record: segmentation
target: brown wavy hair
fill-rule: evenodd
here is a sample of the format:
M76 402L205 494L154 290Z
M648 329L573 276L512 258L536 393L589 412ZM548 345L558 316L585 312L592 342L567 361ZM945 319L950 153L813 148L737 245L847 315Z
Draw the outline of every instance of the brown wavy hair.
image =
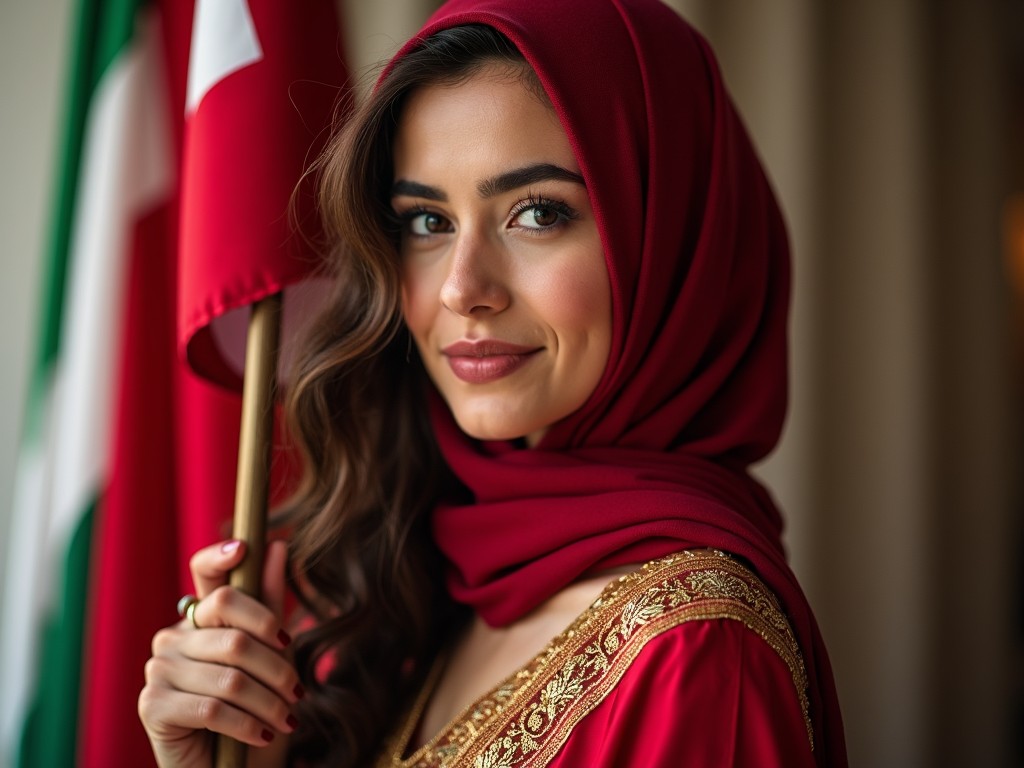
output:
M292 739L292 758L303 765L360 766L370 763L442 646L467 615L453 604L441 583L442 562L429 534L429 513L440 498L455 498L466 493L448 470L433 440L425 403L426 377L401 318L398 249L400 233L391 208L392 146L405 99L414 89L430 84L458 84L489 62L508 62L511 72L537 90L540 82L516 49L504 36L481 24L440 31L395 63L362 104L358 105L318 162L318 201L330 250L329 267L336 285L332 299L301 345L286 402L289 430L305 462L300 490L276 521L289 531L291 584L316 625L295 639L295 662L307 691L297 713L301 726Z

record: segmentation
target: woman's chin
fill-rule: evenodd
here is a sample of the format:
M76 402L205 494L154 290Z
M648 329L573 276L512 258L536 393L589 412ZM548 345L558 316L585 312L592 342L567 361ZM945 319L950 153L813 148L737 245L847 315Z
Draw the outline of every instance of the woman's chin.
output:
M471 438L482 441L517 441L521 440L530 447L534 446L544 434L546 427L535 429L529 429L520 424L509 424L493 423L493 419L485 423L474 419L461 419L456 415L456 422L461 430Z

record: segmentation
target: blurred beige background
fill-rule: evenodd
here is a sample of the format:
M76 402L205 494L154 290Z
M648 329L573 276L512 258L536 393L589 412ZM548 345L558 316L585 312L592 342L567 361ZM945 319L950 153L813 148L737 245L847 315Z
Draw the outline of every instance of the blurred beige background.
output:
M816 610L831 652L845 716L851 763L857 767L1008 766L1024 764L1024 569L1021 565L1021 436L1022 280L1011 290L1012 265L1024 270L1024 214L1009 215L1014 194L1024 194L1024 0L838 0L676 0L672 3L709 37L778 189L791 227L795 264L792 407L783 446L761 469L787 513L792 559ZM4 1L0 6L0 356L0 541L6 541L16 448L37 320L41 258L53 176L71 0ZM343 0L350 54L360 66L390 54L436 4L426 0Z

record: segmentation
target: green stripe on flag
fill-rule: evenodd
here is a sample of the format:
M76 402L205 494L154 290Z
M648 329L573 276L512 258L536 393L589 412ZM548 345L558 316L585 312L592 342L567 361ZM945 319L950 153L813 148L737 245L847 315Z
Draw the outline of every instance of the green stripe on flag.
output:
M90 505L71 540L60 583L61 599L42 634L43 651L36 697L29 713L19 750L18 766L37 768L75 765L78 729L79 689L78 684L82 671L82 653L87 602L87 580L95 505Z

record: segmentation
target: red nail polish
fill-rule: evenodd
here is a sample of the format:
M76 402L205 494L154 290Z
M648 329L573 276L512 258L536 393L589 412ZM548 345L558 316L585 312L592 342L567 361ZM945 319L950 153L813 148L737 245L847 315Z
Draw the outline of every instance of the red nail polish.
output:
M293 641L289 634L282 629L277 633L277 638L281 645L286 647Z
M293 693L297 699L302 699L305 695L305 691L303 686L299 683L293 688Z
M268 729L264 729L261 734L262 739L267 742L271 742L274 738L274 734L270 731Z
M297 729L299 725L298 721L293 715L289 715L286 720L287 724L293 731Z
M236 540L230 540L226 542L221 545L221 552L225 554L229 554L233 553L237 550L241 543L239 540L235 539Z

